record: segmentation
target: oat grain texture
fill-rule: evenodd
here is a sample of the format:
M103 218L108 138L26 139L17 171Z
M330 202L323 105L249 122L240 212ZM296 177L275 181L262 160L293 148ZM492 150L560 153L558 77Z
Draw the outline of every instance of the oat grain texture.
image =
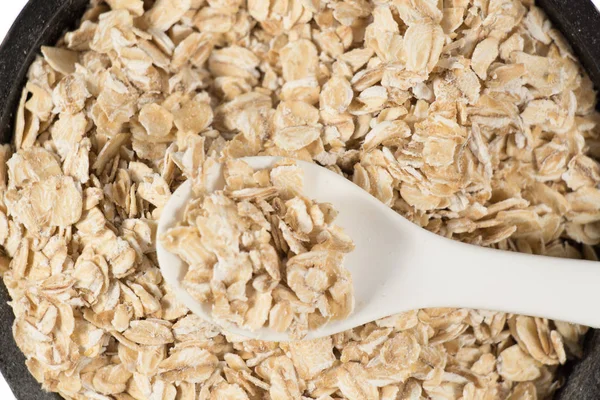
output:
M85 1L45 1L30 1L20 24L9 36L9 40L0 52L0 128L0 137L9 142L14 110L27 67L41 44L52 43L85 6ZM583 50L582 44L597 49L594 29L598 24L588 24L589 19L597 16L586 2L561 2L541 1L539 5L547 4L547 11L554 16L556 26L564 32L586 66L593 80L597 83L600 76L593 60L600 60L600 57L594 57L594 50ZM2 346L2 363L0 367L19 399L56 399L52 396L44 397L38 389L38 386L26 371L22 357L14 345L8 325L12 320L12 312L6 305L7 297L5 293L0 293L0 315L3 319ZM594 366L595 344L599 344L597 338L592 338L588 343L587 355L579 365L575 367L571 379L563 391L561 399L598 399L598 378L586 371L599 371ZM429 64L430 58L423 60L409 60L408 67L415 68ZM364 100L376 99L378 93L365 93ZM573 17L576 22L560 22L561 17L567 18ZM344 99L333 99L344 104ZM579 33L579 39L571 34ZM486 69L482 68L480 72L484 74ZM485 65L486 59L479 60ZM412 32L416 35L424 32ZM563 7L562 12L556 7Z
M585 67L597 89L600 85L600 36L598 27L600 26L600 16L591 1L553 0L539 0L538 5L543 8L556 27L562 32L573 47L581 62ZM585 348L585 359L572 363L573 368L569 373L565 386L556 395L557 400L566 400L575 399L588 400L597 399L600 395L600 331L589 332Z
M76 26L79 19L89 4L89 0L31 0L27 4L0 46L0 143L7 143L11 141L15 113L20 94L19 88L23 86L29 66L36 56L41 45L55 43L66 30ZM25 358L14 342L11 329L14 319L14 314L7 303L10 299L4 285L0 285L0 349L0 371L18 400L61 400L60 396L54 393L44 393L25 365Z

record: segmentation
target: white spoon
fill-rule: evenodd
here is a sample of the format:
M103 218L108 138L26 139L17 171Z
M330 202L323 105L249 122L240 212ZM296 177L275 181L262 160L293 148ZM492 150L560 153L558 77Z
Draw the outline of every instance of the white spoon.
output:
M416 309L435 307L451 307L492 310L548 318L600 328L600 313L596 307L600 305L600 263L588 261L544 257L491 249L466 244L440 237L415 225L348 180L316 164L297 161L305 175L304 195L320 202L330 202L339 212L336 222L355 241L356 249L346 256L344 265L352 273L356 302L354 312L345 320L330 322L317 330L310 331L306 339L332 335L393 314ZM190 310L206 320L212 321L210 305L197 302L180 284L187 268L181 259L165 250L157 239L158 258L162 274L177 296ZM186 204L193 198L189 180L175 192L163 211L158 227L157 238L181 220ZM287 333L278 333L268 328L263 328L254 332L231 326L223 326L226 330L246 337L274 341L291 341ZM209 174L206 185L209 192L223 188L222 165L217 165ZM269 168L277 161L277 157L249 157L244 160L255 169Z

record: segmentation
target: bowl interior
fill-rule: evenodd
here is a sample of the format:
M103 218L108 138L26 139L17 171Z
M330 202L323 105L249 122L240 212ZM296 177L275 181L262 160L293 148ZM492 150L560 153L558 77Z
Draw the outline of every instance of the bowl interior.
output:
M75 26L89 4L89 0L30 0L21 13L0 47L0 141L5 144L11 141L13 129L14 117L29 66L38 54L41 46L55 43L66 30ZM537 0L536 4L546 12L556 28L560 30L572 46L596 87L600 89L600 14L590 0ZM10 299L4 285L0 283L0 318L3 322L0 326L0 370L17 398L21 400L59 400L60 396L42 391L40 386L30 374L25 364L25 358L14 342L11 329L14 318L12 310L8 303ZM564 386L556 397L560 400L595 400L600 398L600 331L591 331L586 340L584 359L572 363L565 368L568 378Z

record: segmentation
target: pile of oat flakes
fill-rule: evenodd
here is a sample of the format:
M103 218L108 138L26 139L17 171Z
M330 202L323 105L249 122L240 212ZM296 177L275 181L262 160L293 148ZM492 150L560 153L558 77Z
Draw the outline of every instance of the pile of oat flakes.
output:
M303 196L304 172L293 160L280 160L273 167L256 170L243 160L229 159L222 165L225 187L210 194L201 189L186 206L182 220L158 238L166 250L181 258L186 266L181 285L195 300L209 306L213 320L222 327L233 325L252 331L266 326L277 332L289 332L292 338L303 339L310 330L316 329L331 321L347 318L354 308L354 291L351 274L343 265L345 254L354 250L354 243L341 227L334 224L337 212L332 204L318 202Z
M600 143L593 87L566 43L531 0L110 0L94 1L78 29L65 35L57 47L45 47L30 69L16 121L15 143L0 150L2 200L0 223L3 277L13 299L15 340L27 357L28 368L45 389L58 392L67 399L274 399L365 400L480 399L532 400L549 398L560 384L555 371L570 356L580 356L584 327L529 317L462 309L419 310L386 318L328 338L283 344L244 340L203 322L178 303L161 278L155 255L155 224L170 194L187 178L201 186L204 163L262 154L313 160L345 176L412 221L445 237L480 245L553 256L596 259L592 247L600 242L600 170Z

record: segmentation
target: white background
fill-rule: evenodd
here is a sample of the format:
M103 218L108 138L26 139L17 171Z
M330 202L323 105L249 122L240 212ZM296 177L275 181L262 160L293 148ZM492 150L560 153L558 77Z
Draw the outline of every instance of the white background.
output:
M15 19L22 8L26 4L27 0L2 0L2 4L0 6L0 42L1 42ZM5 400L16 400L3 378L0 375L0 399ZM600 0L591 0L598 6L600 5Z

